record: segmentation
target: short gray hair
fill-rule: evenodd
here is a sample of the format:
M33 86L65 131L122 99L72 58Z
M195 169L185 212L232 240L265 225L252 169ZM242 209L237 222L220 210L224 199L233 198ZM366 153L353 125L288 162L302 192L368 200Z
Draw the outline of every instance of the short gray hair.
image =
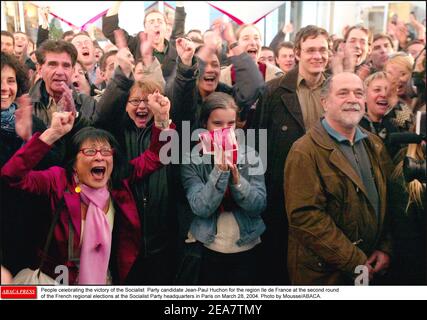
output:
M335 75L331 75L325 80L321 88L320 92L320 96L321 98L325 98L329 95L331 86L332 80L334 76Z
M322 98L326 98L330 93L331 88L333 79L335 76L339 74L340 73L333 75L332 75L327 78L324 82L321 88L320 93L320 97ZM359 78L360 79L364 90L366 91L366 86L364 82L364 81ZM351 72L346 72L349 73Z

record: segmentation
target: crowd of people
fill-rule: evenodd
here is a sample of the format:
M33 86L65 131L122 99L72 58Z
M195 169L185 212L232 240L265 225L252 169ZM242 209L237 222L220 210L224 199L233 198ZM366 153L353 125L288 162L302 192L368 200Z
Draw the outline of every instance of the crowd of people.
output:
M48 10L44 8L36 42L25 33L1 31L1 249L2 283L18 281L21 269L39 270L48 277L56 279L55 267L62 265L68 268L68 284L191 285L353 285L358 276L357 267L364 266L371 284L392 285L427 285L426 179L405 180L404 160L407 155L419 161L426 160L425 142L406 145L390 141L392 133L415 132L416 113L426 111L425 27L410 15L417 34L409 34L402 23L390 24L386 33L373 35L364 25L346 26L341 37L313 24L295 30L291 24L283 26L269 46L262 46L260 29L250 23L237 26L217 19L208 30L185 30L186 8L178 1L173 23L155 9L144 15L144 30L132 36L119 27L120 0L115 2L102 19L102 30L109 43L102 48L87 32L66 31L60 40L49 39ZM193 137L206 130L214 135L227 131L233 138L255 132L256 142L252 147L237 139L231 160L227 149L213 140L214 153ZM164 158L177 151L179 161L165 164ZM194 161L194 155L184 151L191 145L203 161ZM295 33L294 42L283 41L288 33Z

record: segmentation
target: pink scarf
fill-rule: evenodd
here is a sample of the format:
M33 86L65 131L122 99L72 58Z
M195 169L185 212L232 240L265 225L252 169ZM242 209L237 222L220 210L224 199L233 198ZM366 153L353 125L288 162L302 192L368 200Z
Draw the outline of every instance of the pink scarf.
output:
M80 195L82 201L88 206L82 244L80 258L79 284L95 284L102 285L106 284L107 274L111 248L112 234L110 227L105 214L103 210L106 206L110 196L109 192L106 188L98 189L94 189L82 184Z

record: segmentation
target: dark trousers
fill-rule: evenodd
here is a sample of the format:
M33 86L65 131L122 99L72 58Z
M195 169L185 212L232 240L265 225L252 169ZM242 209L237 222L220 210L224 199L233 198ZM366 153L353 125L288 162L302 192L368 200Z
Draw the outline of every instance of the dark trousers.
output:
M257 268L257 257L258 245L252 249L247 251L236 253L226 254L213 251L203 246L202 261L200 272L199 284L204 285L252 285L256 284Z

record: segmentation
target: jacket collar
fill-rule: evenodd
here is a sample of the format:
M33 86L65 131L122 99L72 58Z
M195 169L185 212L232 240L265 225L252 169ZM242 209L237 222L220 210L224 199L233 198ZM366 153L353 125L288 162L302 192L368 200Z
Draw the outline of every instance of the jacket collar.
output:
M350 178L353 182L365 195L367 199L369 199L367 191L362 181L342 152L339 149L337 145L329 135L319 120L310 130L308 133L316 144L325 149L331 151L329 158L330 162L336 166L343 174ZM363 128L359 128L362 132L368 136L363 142L368 151L368 155L372 164L373 172L380 200L379 222L384 221L386 202L386 180L384 164L380 160L379 149L381 148L380 144L373 139L373 135Z
M328 133L319 120L311 129L308 133L316 144L325 149L331 151L329 158L330 162L336 166L341 172L351 179L356 186L363 192L368 199L368 193L360 177L355 171L345 156L338 147L336 141L335 143L333 139Z
M301 128L305 129L301 107L296 93L296 89L298 77L298 68L297 66L280 79L279 86L285 89L284 93L281 96L282 104L288 111L300 126Z
M46 89L46 85L43 79L39 79L33 86L30 90L29 93L30 96L33 104L36 103L40 103L44 105L44 106L48 106L49 104L49 99L50 97ZM75 102L80 100L79 99L79 93L73 89L72 90L72 95Z

